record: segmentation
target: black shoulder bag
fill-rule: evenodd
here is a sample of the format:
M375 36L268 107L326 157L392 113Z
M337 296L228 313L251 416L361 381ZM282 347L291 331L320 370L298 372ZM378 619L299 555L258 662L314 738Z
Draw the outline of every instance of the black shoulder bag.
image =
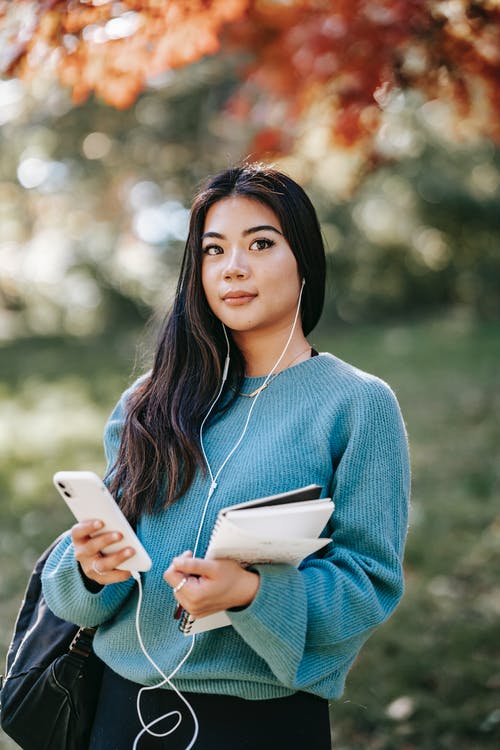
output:
M2 679L0 698L1 728L25 750L87 750L101 683L103 664L93 652L92 645L95 628L80 628L55 616L48 608L41 589L41 573L46 560L61 536L46 550L37 562L31 575L22 605L18 615L12 640L7 654L6 677Z

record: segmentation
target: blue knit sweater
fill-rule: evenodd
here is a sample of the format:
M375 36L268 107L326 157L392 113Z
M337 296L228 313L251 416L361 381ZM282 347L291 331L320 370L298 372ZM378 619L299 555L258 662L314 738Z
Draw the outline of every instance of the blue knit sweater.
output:
M259 397L244 440L221 473L206 516L198 552L202 556L220 507L314 483L323 486L323 495L334 498L335 510L324 534L334 540L319 553L306 559L298 570L290 565L257 565L261 583L256 597L246 609L228 612L232 626L197 635L193 652L174 678L177 687L184 691L234 695L249 699L276 698L302 690L332 699L342 695L346 675L364 641L392 612L403 593L402 557L407 525L409 470L406 434L395 396L385 383L326 353L282 371ZM86 590L68 535L47 560L43 576L43 590L49 606L58 616L81 625L100 625L94 641L97 654L117 673L144 686L161 680L140 650L134 625L138 588L135 580L105 586L96 594ZM169 509L141 518L136 532L153 560L152 570L143 575L144 593L141 628L146 648L167 675L177 666L192 641L180 632L172 617L176 601L162 576L174 556L193 547L210 479L199 471L189 491ZM240 436L252 401L239 396L232 407L211 423L204 436L205 448L214 474ZM117 455L128 390L113 411L105 430L105 449L110 466ZM247 378L241 391L249 393L262 383L264 378Z

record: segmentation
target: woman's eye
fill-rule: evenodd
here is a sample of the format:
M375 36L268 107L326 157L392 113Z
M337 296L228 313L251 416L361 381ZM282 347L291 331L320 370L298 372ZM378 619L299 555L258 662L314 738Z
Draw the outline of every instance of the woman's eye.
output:
M202 248L202 250L203 254L211 256L217 255L222 253L223 252L221 247L216 245L209 245Z
M250 249L259 251L267 249L273 246L276 243L272 240L268 239L256 239L251 243Z

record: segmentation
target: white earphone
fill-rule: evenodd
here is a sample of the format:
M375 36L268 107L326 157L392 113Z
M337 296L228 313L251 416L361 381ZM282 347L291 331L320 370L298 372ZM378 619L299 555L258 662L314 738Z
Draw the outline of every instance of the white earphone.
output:
M134 575L139 585L139 594L136 612L135 626L141 649L145 656L163 679L158 685L144 686L140 689L137 695L136 706L142 729L137 735L132 750L136 750L141 737L146 733L158 738L165 737L174 732L182 721L181 711L175 710L156 718L147 724L143 718L140 706L141 697L144 691L155 689L167 683L170 687L185 704L192 716L195 728L190 742L184 750L191 750L198 736L199 728L197 716L189 702L175 686L171 680L190 656L194 647L196 635L192 634L190 647L183 658L171 673L167 676L151 657L147 651L142 639L139 624L139 617L142 601L142 582L139 574ZM264 381L263 385L252 401L241 435L214 474L207 456L203 442L203 429L209 417L221 396L228 375L230 363L230 344L225 325L222 323L227 348L220 387L201 424L199 435L202 452L209 474L211 482L203 510L192 555L196 556L198 546L206 515L212 495L217 487L217 480L226 465L243 441L255 406L264 388L282 361L291 342L299 316L303 290L306 280L302 278L301 286L295 315L288 339L278 359ZM177 716L177 723L166 732L155 732L152 728L165 718Z

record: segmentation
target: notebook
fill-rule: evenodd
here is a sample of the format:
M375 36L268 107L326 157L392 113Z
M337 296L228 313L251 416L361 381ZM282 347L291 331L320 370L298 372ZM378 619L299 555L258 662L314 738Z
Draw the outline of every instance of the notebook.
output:
M249 501L227 507L220 511L215 522L205 557L211 559L232 559L244 564L261 563L288 563L298 566L303 559L329 543L329 538L319 537L334 509L333 501L329 498L319 498L322 488L318 485L310 485L288 492ZM179 626L183 634L190 635L226 626L231 624L228 615L223 611L206 617L195 619L185 611Z

